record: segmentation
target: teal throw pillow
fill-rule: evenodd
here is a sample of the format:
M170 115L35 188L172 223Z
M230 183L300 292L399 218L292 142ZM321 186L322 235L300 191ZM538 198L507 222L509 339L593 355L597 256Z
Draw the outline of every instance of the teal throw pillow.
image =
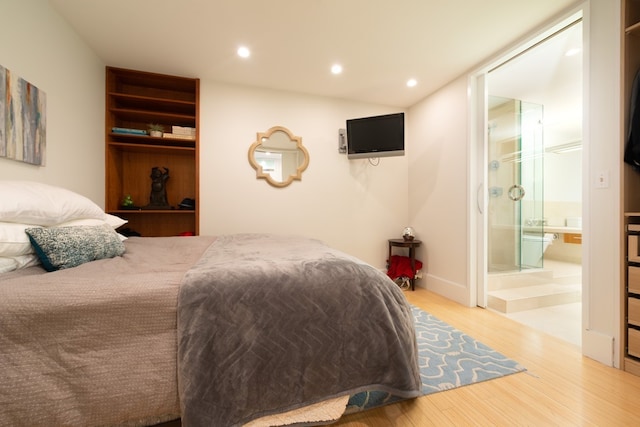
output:
M105 224L96 226L80 226L37 228L29 228L25 230L36 253L45 268L48 272L74 267L90 261L121 256L125 251L125 246L113 228Z

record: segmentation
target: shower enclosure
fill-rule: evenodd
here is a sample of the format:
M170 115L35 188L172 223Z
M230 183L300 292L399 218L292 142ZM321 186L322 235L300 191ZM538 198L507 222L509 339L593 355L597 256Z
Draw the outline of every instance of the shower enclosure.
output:
M543 207L543 106L512 99L489 96L488 133L488 240L488 272L520 271L524 269L543 267L544 240L544 231L545 221Z

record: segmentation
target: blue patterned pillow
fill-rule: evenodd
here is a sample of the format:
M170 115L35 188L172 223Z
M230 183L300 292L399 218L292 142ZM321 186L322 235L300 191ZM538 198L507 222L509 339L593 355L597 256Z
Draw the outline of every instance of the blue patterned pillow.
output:
M40 260L47 271L52 271L75 267L84 263L100 259L109 258L122 255L125 251L125 247L115 231L107 224L96 226L77 226L42 228L29 228L25 230Z

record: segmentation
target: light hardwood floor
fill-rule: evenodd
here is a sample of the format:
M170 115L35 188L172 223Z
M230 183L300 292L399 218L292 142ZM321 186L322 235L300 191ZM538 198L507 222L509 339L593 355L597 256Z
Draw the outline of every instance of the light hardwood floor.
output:
M396 426L400 427L451 426L640 426L640 378L617 369L603 365L582 355L576 346L485 309L465 307L418 287L414 292L404 292L410 302L525 366L528 371L476 384L442 392L356 414L345 416L334 425L347 426Z

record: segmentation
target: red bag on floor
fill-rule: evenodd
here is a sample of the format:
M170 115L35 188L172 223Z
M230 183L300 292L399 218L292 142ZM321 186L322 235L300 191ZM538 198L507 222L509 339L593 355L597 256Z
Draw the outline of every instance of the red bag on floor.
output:
M390 260L388 260L388 269L387 274L391 279L395 279L402 276L407 277L413 279L415 275L415 271L412 271L411 266L411 262L410 258L406 256L392 255ZM416 271L421 269L423 265L422 261L415 259L415 269Z

